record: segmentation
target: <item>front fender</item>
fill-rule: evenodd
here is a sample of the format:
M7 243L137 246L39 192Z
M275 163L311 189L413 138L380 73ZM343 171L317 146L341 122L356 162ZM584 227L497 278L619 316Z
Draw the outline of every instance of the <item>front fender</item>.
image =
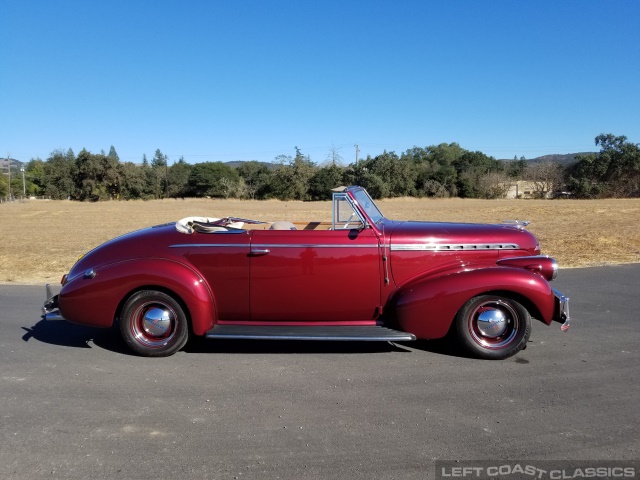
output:
M403 286L393 298L396 320L403 330L415 334L418 338L431 339L445 337L457 313L470 298L489 292L502 292L526 299L525 306L533 314L548 324L552 321L555 307L553 292L548 282L539 275L521 268L501 267L491 267L467 271L462 271L441 276L417 280Z
M202 335L213 326L215 316L215 305L212 293L203 278L188 266L173 260L163 259L135 259L107 265L95 269L95 275L79 275L63 286L59 296L59 309L63 317L71 322L99 327L111 327L119 306L131 292L145 288L156 288L176 294L186 307L191 320L193 331L196 335Z

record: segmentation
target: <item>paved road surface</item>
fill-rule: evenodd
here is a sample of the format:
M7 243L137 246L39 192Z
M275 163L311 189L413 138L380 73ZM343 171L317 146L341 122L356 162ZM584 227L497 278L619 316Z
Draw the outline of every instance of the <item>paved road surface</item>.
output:
M535 321L529 347L512 359L496 362L467 359L440 341L404 345L219 341L197 343L167 359L149 359L132 356L125 350L115 331L92 329L59 322L40 322L39 314L44 288L0 285L0 478L203 479L304 479L308 478L383 479L434 478L434 461L473 459L508 460L553 459L640 460L640 320L636 301L640 302L640 265L564 270L554 285L572 298L572 315L576 321L568 333Z

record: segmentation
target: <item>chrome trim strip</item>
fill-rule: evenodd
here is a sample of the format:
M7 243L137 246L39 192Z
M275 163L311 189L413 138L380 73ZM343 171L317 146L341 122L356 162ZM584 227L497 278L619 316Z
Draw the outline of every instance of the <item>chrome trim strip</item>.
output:
M395 244L397 245L391 245L391 251L444 251L491 250L518 250L520 245L514 244Z
M390 247L391 251L468 251L491 250L518 250L520 247L516 244L397 244ZM358 244L354 245L350 244L275 244L266 243L262 244L252 244L251 247L262 248L377 248L381 245L375 244ZM191 247L198 248L213 247L211 248L226 247L249 247L245 244L173 244L168 248L187 248Z
M299 340L322 341L390 341L394 342L405 341L413 341L417 339L414 335L409 333L392 337L384 336L375 337L363 336L324 336L320 335L316 336L277 335L243 334L223 334L207 333L204 337L211 339L221 338L230 339L242 339L265 340Z
M364 244L360 245L340 244L252 244L250 248L377 248L380 246L377 244ZM196 248L215 247L242 247L249 248L249 244L173 244L168 248L187 248L192 247Z
M197 248L212 247L242 247L248 249L249 245L247 244L176 244L168 246L171 248L186 248L193 247Z
M377 244L358 244L354 245L348 244L252 244L251 247L260 248L376 248L376 249L380 246L376 243Z

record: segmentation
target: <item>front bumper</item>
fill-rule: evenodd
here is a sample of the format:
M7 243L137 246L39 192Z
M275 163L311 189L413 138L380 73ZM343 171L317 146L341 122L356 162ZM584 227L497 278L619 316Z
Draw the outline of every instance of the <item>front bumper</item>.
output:
M52 321L57 320L66 320L60 313L58 307L58 295L53 295L49 284L46 284L46 300L42 308L42 315L44 320Z
M565 297L562 293L555 289L553 291L555 298L555 311L553 320L562 323L561 330L564 331L568 330L570 324L569 301L569 297Z

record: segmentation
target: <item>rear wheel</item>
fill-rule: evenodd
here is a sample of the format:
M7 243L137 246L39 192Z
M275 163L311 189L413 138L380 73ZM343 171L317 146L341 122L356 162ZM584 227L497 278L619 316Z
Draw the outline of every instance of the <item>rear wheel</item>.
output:
M189 328L185 313L181 305L172 297L166 293L154 290L145 290L134 293L125 303L120 320L120 328L121 334L127 346L140 355L153 357L168 356L173 354L185 345L189 336Z
M458 339L466 350L475 356L486 359L502 359L510 357L524 348L529 338L531 329L531 318L528 311L518 302L510 298L496 295L481 295L471 299L461 308L456 317L456 330Z

